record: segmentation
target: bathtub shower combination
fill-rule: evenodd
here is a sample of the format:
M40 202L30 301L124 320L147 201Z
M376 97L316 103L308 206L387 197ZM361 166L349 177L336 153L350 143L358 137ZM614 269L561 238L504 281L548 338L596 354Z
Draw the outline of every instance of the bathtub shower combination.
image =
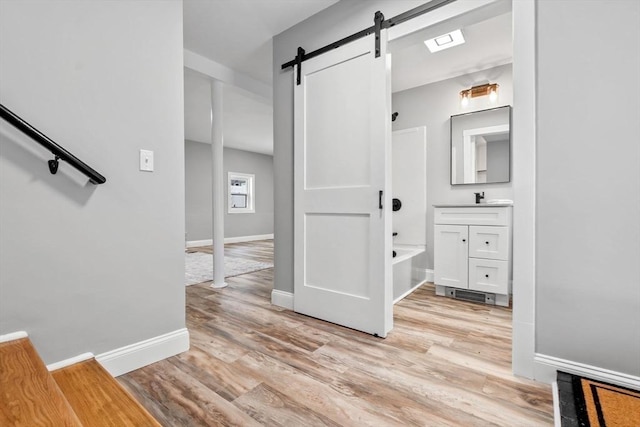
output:
M414 267L414 260L419 255L425 252L425 248L419 248L408 246L395 245L394 248L396 255L393 259L393 292L394 304L408 295L421 285L426 282L426 279L421 279L418 274L414 274L414 268L419 271L418 267Z

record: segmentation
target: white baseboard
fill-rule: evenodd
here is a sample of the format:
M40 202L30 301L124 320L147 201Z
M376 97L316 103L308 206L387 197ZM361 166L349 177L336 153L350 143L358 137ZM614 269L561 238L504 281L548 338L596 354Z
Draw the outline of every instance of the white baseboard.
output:
M94 357L93 353L84 353L77 356L47 365L47 369L51 372L88 360L93 359Z
M428 282L433 283L434 281L434 270L432 269L428 269L418 268L414 267L412 270L412 275L414 280L416 280L420 282Z
M274 233L268 234L248 236L231 237L223 239L225 244L230 243L238 243L254 241L267 240L274 239ZM186 248L198 247L205 246L211 246L213 243L212 239L204 239L206 240L186 241Z
M149 339L110 351L96 356L96 359L111 375L115 377L189 350L189 334L188 329L184 328L172 332Z
M205 246L210 246L213 244L212 239L204 239L206 240L187 241L186 244L186 248L198 247Z
M224 243L237 243L255 241L274 239L274 235L273 233L271 234L258 235L250 236L246 236L232 237L226 238L224 239Z
M535 368L535 379L539 381L550 383L556 380L556 371L561 371L586 377L633 389L640 389L640 377L635 376L581 363L536 353L534 358Z
M8 342L11 341L24 338L27 338L28 336L27 332L23 331L15 331L17 332L7 333L9 334L0 335L0 343Z
M274 305L285 308L290 310L294 310L294 294L292 293L274 289L271 294L271 303Z

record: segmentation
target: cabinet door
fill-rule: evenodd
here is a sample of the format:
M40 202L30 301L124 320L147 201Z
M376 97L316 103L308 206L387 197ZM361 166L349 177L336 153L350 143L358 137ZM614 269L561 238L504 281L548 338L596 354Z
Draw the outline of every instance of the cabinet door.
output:
M509 255L509 227L484 226L469 226L469 257L478 258L482 258L500 260L507 260Z
M449 286L459 288L468 288L468 226L454 225L435 225L434 247L434 281L436 285Z

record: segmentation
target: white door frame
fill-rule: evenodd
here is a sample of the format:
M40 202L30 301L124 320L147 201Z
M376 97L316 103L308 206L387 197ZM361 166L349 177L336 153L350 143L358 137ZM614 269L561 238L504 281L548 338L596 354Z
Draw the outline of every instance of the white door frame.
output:
M537 80L535 51L536 47L536 1L513 1L511 5L513 24L513 79L514 107L512 111L512 141L517 141L512 147L513 164L512 183L514 192L513 265L513 290L514 294L513 313L512 369L514 374L528 378L549 381L549 370L535 363L535 249L536 205L535 201L536 157L536 100ZM504 4L504 0L459 0L447 6L418 17L389 29L388 40L390 42L447 20L454 20L474 10L497 8Z
M512 148L514 202L513 257L513 290L516 295L513 305L513 318L512 367L514 374L528 378L549 380L535 362L535 255L536 199L535 195L536 163L536 98L537 84L536 61L536 1L514 1L511 5L513 24L513 48L514 52L513 75L514 107L512 111L512 138L519 143ZM505 0L459 0L451 4L388 29L388 42L395 40L448 19L455 20L472 10L494 5L498 8ZM280 291L275 295L282 306L293 307L293 295Z

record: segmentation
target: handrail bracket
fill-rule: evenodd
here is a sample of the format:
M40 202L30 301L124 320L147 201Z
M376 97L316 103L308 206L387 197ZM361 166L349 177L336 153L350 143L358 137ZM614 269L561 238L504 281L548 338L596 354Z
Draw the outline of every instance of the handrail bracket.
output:
M55 159L49 160L48 163L49 169L51 174L56 174L58 169L60 156L59 158L56 154Z

